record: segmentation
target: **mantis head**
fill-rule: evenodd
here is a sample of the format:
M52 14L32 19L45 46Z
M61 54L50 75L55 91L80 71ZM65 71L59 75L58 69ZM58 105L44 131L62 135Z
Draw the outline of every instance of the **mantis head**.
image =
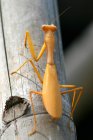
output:
M52 44L53 42L53 45L55 40L54 33L57 29L58 28L54 25L52 24L50 25L42 25L42 29L45 33L45 35L44 40L46 44Z
M43 26L42 24L42 30L45 32L52 31L50 32L54 32L58 29L57 28L54 24L48 25L44 24Z

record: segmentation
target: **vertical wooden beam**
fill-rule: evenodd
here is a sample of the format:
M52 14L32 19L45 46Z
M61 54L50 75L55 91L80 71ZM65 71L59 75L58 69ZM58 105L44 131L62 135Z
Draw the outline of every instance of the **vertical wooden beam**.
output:
M4 45L3 38L3 33L2 29L1 16L0 19L0 129L2 129L2 124L3 126L2 121L2 114L4 107L5 102L11 94L10 89L9 80L7 66L6 58Z
M60 82L63 83L65 82L65 76L64 69L63 54L62 50L59 26L58 20L57 5L56 0L55 1L51 0L17 0L1 0L2 14L2 18L4 30L4 34L5 44L7 54L7 61L8 65L9 73L16 69L20 64L22 64L25 59L21 56L18 54L22 53L23 48L23 42L25 33L28 29L32 37L34 44L36 44L36 51L39 52L42 44L43 44L43 34L41 30L40 29L42 24L46 24L51 23L56 16L57 20L54 24L56 24L58 28L58 30L56 34L56 41L55 56L55 60L57 67L58 74ZM64 96L63 99L63 110L64 112L62 117L59 121L55 122L50 122L50 117L45 110L42 103L41 97L34 95L33 98L37 120L37 126L38 132L29 138L27 134L33 127L33 117L32 112L27 116L23 118L18 119L17 124L19 132L19 136L21 140L35 139L42 140L46 139L61 140L74 140L75 138L75 133L74 124L72 120L71 122L71 126L70 130L67 126L67 123L69 119L70 105L69 101L68 96ZM29 64L28 64L19 72L22 74L27 76L28 74L28 78L32 80L33 82L30 81L24 78L17 75L10 77L10 86L12 90L12 95L16 95L27 98L28 100L28 94L30 89L35 90L41 90L41 85L40 85L38 80L35 76L33 70ZM2 135L1 140L6 140L7 136L7 140L14 139L15 139L14 127L13 122L12 122L9 128L7 128L5 132ZM46 61L46 54L45 54L38 64L42 69L42 71L45 67ZM31 57L28 50L25 54L27 58ZM33 83L35 82L36 84Z

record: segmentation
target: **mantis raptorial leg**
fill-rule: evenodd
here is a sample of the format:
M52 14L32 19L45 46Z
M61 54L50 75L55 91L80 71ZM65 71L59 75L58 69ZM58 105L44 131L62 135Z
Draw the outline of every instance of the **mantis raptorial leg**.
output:
M46 47L45 43L44 43L38 56L36 56L33 43L32 42L31 37L29 33L30 32L26 32L24 41L24 45L26 48L26 42L27 42L30 50L30 54L31 53L34 60L37 61L41 58L46 48ZM36 73L41 83L43 82L43 81L39 72L35 66L32 60L33 59L29 59L27 60L15 71L10 74L14 75L13 74L18 72L16 71L19 71L26 63L30 62L32 65L34 69L34 70Z
M46 47L45 43L44 43L38 56L37 57L34 49L35 48L32 42L32 40L29 32L26 32L24 41L24 45L26 48L26 43L27 41L30 51L30 52L34 60L37 61L41 58L46 48Z

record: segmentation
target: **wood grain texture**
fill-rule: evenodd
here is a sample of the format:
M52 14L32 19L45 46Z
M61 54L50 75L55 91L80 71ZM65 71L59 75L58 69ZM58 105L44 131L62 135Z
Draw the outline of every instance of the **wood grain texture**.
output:
M65 83L64 59L63 56L61 39L60 34L57 7L57 5L56 0L5 0L1 0L2 13L2 17L4 30L4 34L5 44L7 55L8 68L9 72L10 73L17 68L25 61L24 57L20 56L20 53L23 53L23 43L25 32L28 31L30 32L33 42L36 46L36 52L38 53L40 50L43 43L43 33L40 29L42 24L51 24L54 18L56 17L57 21L53 24L57 24L58 30L56 33L56 38L55 57L55 61L59 78L60 83ZM27 132L30 131L33 126L33 118L32 111L28 118L27 115L23 118L18 119L17 123L20 137L20 140L26 140L30 139L33 140L38 139L42 140L46 139L53 140L75 140L76 135L75 132L74 124L71 120L71 126L70 130L67 126L68 118L70 110L70 104L68 96L63 96L63 112L64 112L63 116L60 120L56 122L52 122L50 121L50 117L45 110L41 99L42 98L37 95L33 95L33 100L35 108L35 111L37 115L37 121L38 123L37 128L40 133L42 133L42 135L37 133L31 137L28 137ZM42 84L40 86L39 81L35 75L32 68L30 64L28 64L19 72L27 77L32 80L32 82L18 75L12 76L10 76L10 82L12 84L7 86L6 89L7 91L11 85L11 91L12 95L17 95L28 99L28 94L30 89L33 90L39 90L40 92ZM15 139L14 130L14 126L13 121L11 124L1 136L1 140L6 140L7 136L7 140L11 140L10 139L14 140ZM46 54L44 54L40 61L35 65L39 68L43 78L43 72L45 67L46 61ZM25 55L27 58L31 58L31 56L28 49L25 51ZM7 71L5 76L4 74L4 78L8 78L7 73L8 75ZM5 56L0 57L0 63L3 57L5 60ZM10 96L10 92L6 95ZM4 48L4 46L2 43L2 48ZM5 66L6 70L8 69L7 68L5 64ZM3 85L1 86L4 86L4 82Z
M2 113L4 109L5 102L11 94L10 91L9 80L8 76L7 67L6 59L4 46L3 37L2 30L1 21L1 17L0 19L0 53L1 51L0 56L0 130L2 127Z

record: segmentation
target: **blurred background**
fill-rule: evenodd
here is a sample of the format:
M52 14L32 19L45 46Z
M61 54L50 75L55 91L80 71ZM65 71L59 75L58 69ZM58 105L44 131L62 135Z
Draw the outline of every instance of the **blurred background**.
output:
M79 0L75 1L75 0L70 1L66 0L58 0L59 14L60 15L66 8L71 7L64 15L59 17L60 19L61 30L62 36L63 45L65 61L65 65L67 82L70 84L75 84L78 86L83 86L84 88L84 93L79 102L78 106L75 111L74 118L77 130L77 140L87 139L88 140L92 140L93 138L93 91L93 1L91 0Z

